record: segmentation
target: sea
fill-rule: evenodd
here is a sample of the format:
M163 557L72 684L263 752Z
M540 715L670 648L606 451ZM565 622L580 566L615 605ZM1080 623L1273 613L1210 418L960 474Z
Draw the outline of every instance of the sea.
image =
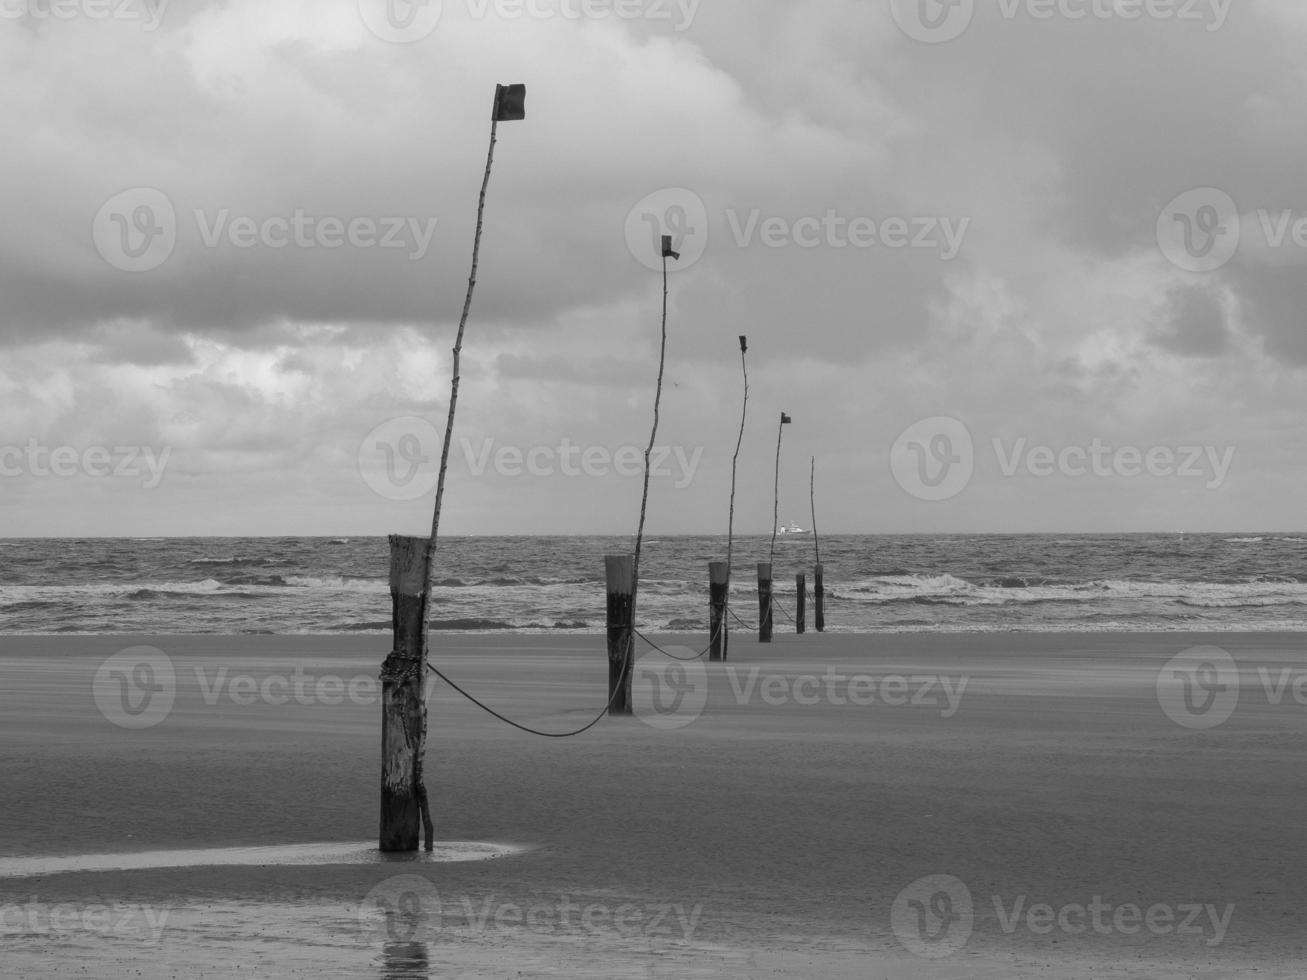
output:
M1251 534L975 535L778 536L738 537L734 540L731 603L737 629L757 624L756 564L773 557L776 629L787 631L796 612L796 574L807 575L809 630L813 624L811 593L818 546L824 569L826 630L833 632L990 631L1293 631L1307 629L1307 532ZM384 633L391 630L387 541L385 537L0 539L0 634L149 633ZM432 630L529 633L598 633L605 624L604 555L631 553L631 537L452 537L440 541L431 610ZM707 630L707 563L726 558L725 536L646 537L642 549L637 625L643 630Z

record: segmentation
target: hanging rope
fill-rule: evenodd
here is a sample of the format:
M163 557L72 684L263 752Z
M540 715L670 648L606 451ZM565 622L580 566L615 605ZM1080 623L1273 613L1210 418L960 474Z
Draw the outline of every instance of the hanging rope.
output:
M633 629L633 633L640 638L654 650L674 660L685 662L692 662L700 659L710 652L713 644L724 628L720 627L710 640L708 646L692 657L681 657L664 650L656 643L637 629Z
M606 715L622 689L622 683L631 666L629 655L624 664L621 677L608 701L599 715L585 726L574 731L561 733L546 732L515 722L487 705L466 691L429 662L427 668L470 702L501 721L523 732L545 738L566 738L579 736L596 726Z
M756 624L750 624L746 622L737 615L732 608L728 604L727 609L728 613L743 627L748 630L755 631L759 628Z

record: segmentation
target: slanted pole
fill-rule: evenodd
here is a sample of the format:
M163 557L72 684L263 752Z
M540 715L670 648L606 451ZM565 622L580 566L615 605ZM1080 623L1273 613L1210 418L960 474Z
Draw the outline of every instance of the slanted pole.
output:
M634 556L605 556L607 590L607 644L609 667L609 715L633 715L632 688L633 663Z
M722 561L709 562L710 590L710 662L725 661L727 654L727 630L726 615L728 595L729 563Z
M425 629L428 599L425 584L427 539L397 536L390 537L391 562L390 579L392 602L393 648L382 666L382 760L379 846L382 852L418 851L420 826L426 822L427 850L431 850L431 825L424 817L422 774L425 749L426 711L422 695L426 664Z
M759 621L759 643L770 643L772 639L772 564L768 562L760 562L757 566L758 573Z

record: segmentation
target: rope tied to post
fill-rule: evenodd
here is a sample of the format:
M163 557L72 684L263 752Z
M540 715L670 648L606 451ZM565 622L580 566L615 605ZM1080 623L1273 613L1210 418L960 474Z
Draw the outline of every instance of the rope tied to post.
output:
M533 728L514 721L484 703L468 692L433 665L428 662L427 668L467 700L495 718L525 733L545 738L567 738L579 736L593 728L605 717L621 690L621 684L618 685L600 713L586 725L574 731L559 733L547 732ZM622 669L622 680L630 670L630 659L628 655Z

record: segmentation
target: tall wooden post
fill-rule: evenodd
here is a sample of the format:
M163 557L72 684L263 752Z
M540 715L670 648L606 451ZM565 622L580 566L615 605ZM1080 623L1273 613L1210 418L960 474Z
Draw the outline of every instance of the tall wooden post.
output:
M759 622L759 643L770 643L772 639L772 564L768 562L760 562L757 567L758 571Z
M709 562L710 588L710 650L709 661L714 662L724 661L727 657L728 635L726 619L729 565L723 561Z
M606 556L607 604L607 645L609 665L609 715L629 715L633 713L632 692L633 666L634 560L632 556Z
M384 852L418 851L425 790L422 781L426 727L426 711L422 696L427 651L424 644L424 625L428 613L425 585L427 539L391 535L390 585L392 600L393 649L382 665L382 758L380 828L380 849ZM427 824L427 847L431 850L431 827Z
M806 630L805 620L806 596L806 581L804 573L798 573L796 577L797 605L796 620L796 634L804 634Z
M819 562L815 567L814 599L815 615L815 626L818 633L824 632L824 598L823 575L823 565Z

